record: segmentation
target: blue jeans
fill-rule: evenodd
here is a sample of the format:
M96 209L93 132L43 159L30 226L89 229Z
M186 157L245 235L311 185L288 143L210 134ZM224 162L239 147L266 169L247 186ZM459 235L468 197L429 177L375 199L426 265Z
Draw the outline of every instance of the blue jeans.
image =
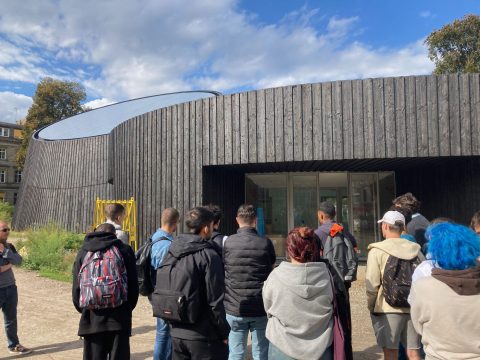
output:
M247 347L247 341L249 330L252 334L252 355L254 360L267 360L269 343L265 336L265 332L267 323L267 316L255 317L238 317L227 314L226 318L231 328L229 335L229 360L243 360L245 356L245 352Z
M20 343L17 334L17 312L18 296L16 284L11 286L0 288L0 306L2 310L4 318L5 333L6 333L8 344L8 348L13 348Z
M157 318L156 338L155 339L153 358L155 360L171 360L172 356L172 341L171 341L169 325L161 318Z

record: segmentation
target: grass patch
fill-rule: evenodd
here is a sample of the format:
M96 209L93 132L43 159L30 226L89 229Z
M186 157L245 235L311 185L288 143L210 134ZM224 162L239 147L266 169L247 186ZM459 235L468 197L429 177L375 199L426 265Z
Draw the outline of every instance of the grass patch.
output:
M22 266L28 269L39 271L40 275L58 280L67 281L71 281L71 274L72 266L78 250L81 246L83 242L84 235L70 232L55 224L49 224L44 227L34 230L26 231L25 240L18 240L16 244L17 249L23 257L23 262Z
M0 219L10 224L12 220L13 212L13 205L9 204L11 203L1 201L0 204Z

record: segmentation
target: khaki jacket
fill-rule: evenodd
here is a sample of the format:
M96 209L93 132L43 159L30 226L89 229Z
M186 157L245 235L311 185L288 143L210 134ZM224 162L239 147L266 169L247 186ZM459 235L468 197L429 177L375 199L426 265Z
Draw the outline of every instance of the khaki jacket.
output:
M369 251L368 255L366 273L366 287L368 308L371 313L410 313L410 308L398 308L390 306L385 300L383 293L382 281L385 267L388 257L392 255L398 258L406 260L411 260L418 256L423 261L424 257L420 250L420 246L413 242L400 238L390 238L378 243L373 243L368 246Z

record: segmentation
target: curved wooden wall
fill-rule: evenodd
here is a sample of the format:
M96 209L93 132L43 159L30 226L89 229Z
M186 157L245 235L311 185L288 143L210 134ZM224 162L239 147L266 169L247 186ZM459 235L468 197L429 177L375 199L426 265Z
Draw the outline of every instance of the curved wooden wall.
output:
M318 164L321 160L324 171L345 161L375 161L379 165L405 158L430 158L480 155L480 74L441 76L418 76L345 81L289 86L215 97L161 109L130 119L112 130L110 135L97 138L50 142L33 140L14 224L18 228L54 219L73 229L77 223L85 228L92 216L84 213L79 216L66 213L69 209L76 214L88 207L93 212L91 204L96 196L110 195L116 198L134 197L138 203L139 236L145 236L158 227L161 209L172 205L182 212L207 200L204 195L204 175L210 166L252 166L260 163L267 171L269 164L288 164ZM62 212L58 208L63 201L69 202ZM106 184L109 174L113 181L113 187ZM236 181L233 176L224 180L229 183ZM75 170L74 181L69 174ZM86 161L87 147L90 161ZM241 189L241 179L236 189ZM44 203L45 196L49 204Z

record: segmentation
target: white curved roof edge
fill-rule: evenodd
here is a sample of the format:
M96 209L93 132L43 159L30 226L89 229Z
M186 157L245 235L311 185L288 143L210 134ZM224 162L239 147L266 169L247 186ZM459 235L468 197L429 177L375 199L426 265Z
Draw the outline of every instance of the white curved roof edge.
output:
M34 136L44 140L62 140L75 139L109 134L112 129L129 119L142 114L173 105L210 97L220 95L217 91L201 91L191 91L179 92L156 95L134 99L108 105L66 118L39 130Z

